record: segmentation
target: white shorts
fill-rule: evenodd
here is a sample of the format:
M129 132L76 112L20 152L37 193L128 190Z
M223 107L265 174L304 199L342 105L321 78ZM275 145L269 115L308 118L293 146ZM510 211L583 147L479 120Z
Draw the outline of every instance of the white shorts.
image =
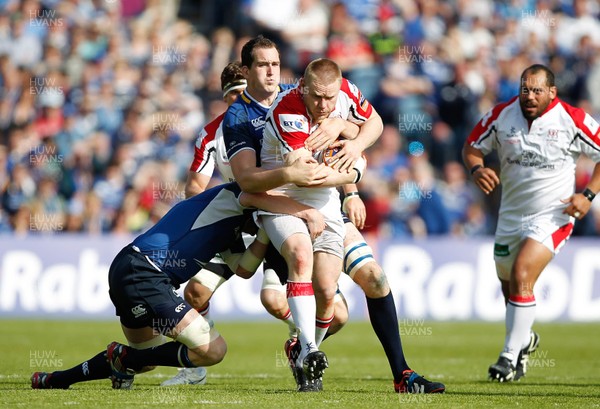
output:
M543 245L556 255L569 238L573 230L573 220L569 221L565 224L564 214L559 217L554 217L546 214L541 216L531 216L527 218L519 225L517 229L510 231L506 228L506 223L498 222L498 228L495 235L494 256L498 278L502 280L509 281L512 267L521 243L524 239L529 238L535 240Z
M292 235L298 233L309 235L308 227L304 221L297 217L289 215L265 213L264 212L259 214L259 220L266 232L275 248L280 252L284 242ZM326 226L322 234L313 241L313 252L323 252L335 255L343 260L343 239L345 235L345 227L340 215L339 220L333 219L326 219Z

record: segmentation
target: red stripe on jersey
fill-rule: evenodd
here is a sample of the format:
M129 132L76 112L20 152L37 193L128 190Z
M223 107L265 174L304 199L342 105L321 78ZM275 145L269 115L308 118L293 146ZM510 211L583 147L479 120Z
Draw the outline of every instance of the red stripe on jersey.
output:
M365 98L362 94L360 90L353 83L349 82L346 78L342 78L341 92L346 93L352 102L356 110L358 115L367 119L372 115L373 109L371 105Z
M209 152L207 145L215 140L216 133L223 120L225 112L206 125L200 132L196 140L193 162L190 167L190 171L199 172L205 165L209 157Z
M314 296L314 290L313 292L312 282L293 282L287 281L287 298L301 296Z
M552 234L553 245L555 250L563 244L570 236L572 232L574 227L573 223L569 223L562 226Z
M499 116L502 111L511 104L519 97L515 96L507 102L503 103L497 105L482 118L475 126L468 137L466 141L470 144L477 142L480 138L482 136L488 132L491 125Z
M600 128L596 129L595 135L585 124L584 121L586 116L586 112L580 108L574 107L568 104L561 100L559 100L562 106L568 114L572 119L577 129L578 129L588 137L596 146L600 148Z
M528 304L535 303L535 296L532 294L527 296L515 295L510 295L509 297L509 301L510 301L517 304Z

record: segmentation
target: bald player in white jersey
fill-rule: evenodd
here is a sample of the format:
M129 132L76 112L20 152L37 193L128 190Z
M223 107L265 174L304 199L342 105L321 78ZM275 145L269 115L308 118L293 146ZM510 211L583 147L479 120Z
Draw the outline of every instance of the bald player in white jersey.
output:
M526 69L521 76L521 88L518 96L495 107L480 120L471 133L463 147L463 159L476 184L487 194L502 182L501 204L495 238L494 257L506 304L506 335L504 347L496 363L489 367L488 378L502 382L517 380L525 375L530 354L539 346L539 335L531 330L535 317L535 299L533 288L541 273L570 237L575 221L586 215L596 194L600 189L600 143L599 124L581 109L570 106L558 98L553 74L546 66L535 64ZM575 192L575 161L582 153L595 161L596 165L587 187L581 192ZM500 161L500 178L493 169L484 166L484 155L497 150Z

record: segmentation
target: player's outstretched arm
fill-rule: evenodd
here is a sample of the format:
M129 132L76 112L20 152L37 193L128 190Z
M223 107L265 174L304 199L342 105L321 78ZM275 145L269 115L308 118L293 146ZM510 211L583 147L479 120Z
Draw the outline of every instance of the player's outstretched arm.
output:
M203 174L191 171L188 171L188 174L185 186L185 199L189 198L203 192L206 188L210 180L210 177Z
M246 207L253 207L274 213L287 214L303 219L307 224L310 234L312 240L321 234L325 227L325 222L323 216L318 210L300 203L284 195L274 192L266 192L264 193L243 193L240 197L240 203Z
M270 241L266 233L263 229L259 229L254 240L241 256L237 264L237 268L234 270L236 275L247 280L252 277L264 259Z
M326 176L325 172L319 167L314 159L310 158L306 158L290 163L289 166L268 170L256 166L256 159L255 152L250 150L238 152L230 161L233 175L243 191L249 193L255 193L264 192L289 183L306 186L313 186L321 184L324 180Z

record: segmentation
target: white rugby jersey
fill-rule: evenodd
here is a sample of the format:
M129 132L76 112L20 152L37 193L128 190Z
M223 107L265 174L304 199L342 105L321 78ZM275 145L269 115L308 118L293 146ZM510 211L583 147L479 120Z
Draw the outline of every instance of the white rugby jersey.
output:
M267 169L274 169L284 165L284 158L289 152L304 147L305 141L313 131L317 129L318 124L311 124L310 117L304 104L300 90L297 86L280 94L267 114L261 152L261 166ZM339 117L357 124L364 123L371 115L373 111L372 107L355 85L343 78L335 109L329 116L329 119ZM337 190L331 187L321 188L302 188L292 184L287 184L279 188L288 196L302 203L318 209L325 215L332 217L339 217L341 207Z
M200 132L196 139L195 146L194 159L190 167L190 171L203 174L211 178L216 164L218 170L225 182L232 182L234 179L226 152L223 134L223 120L225 113L223 113L205 126Z
M519 103L519 99L516 97L507 102L497 105L480 120L468 137L468 144L486 154L496 149L501 163L500 179L502 184L502 192L499 223L508 222L517 222L533 215L551 215L564 219L564 223L568 223L569 215L560 215L567 205L560 201L574 195L575 183L575 163L581 152L596 162L600 162L600 143L599 124L589 115L579 108L575 108L556 98L552 102L541 116L530 123L523 115Z

